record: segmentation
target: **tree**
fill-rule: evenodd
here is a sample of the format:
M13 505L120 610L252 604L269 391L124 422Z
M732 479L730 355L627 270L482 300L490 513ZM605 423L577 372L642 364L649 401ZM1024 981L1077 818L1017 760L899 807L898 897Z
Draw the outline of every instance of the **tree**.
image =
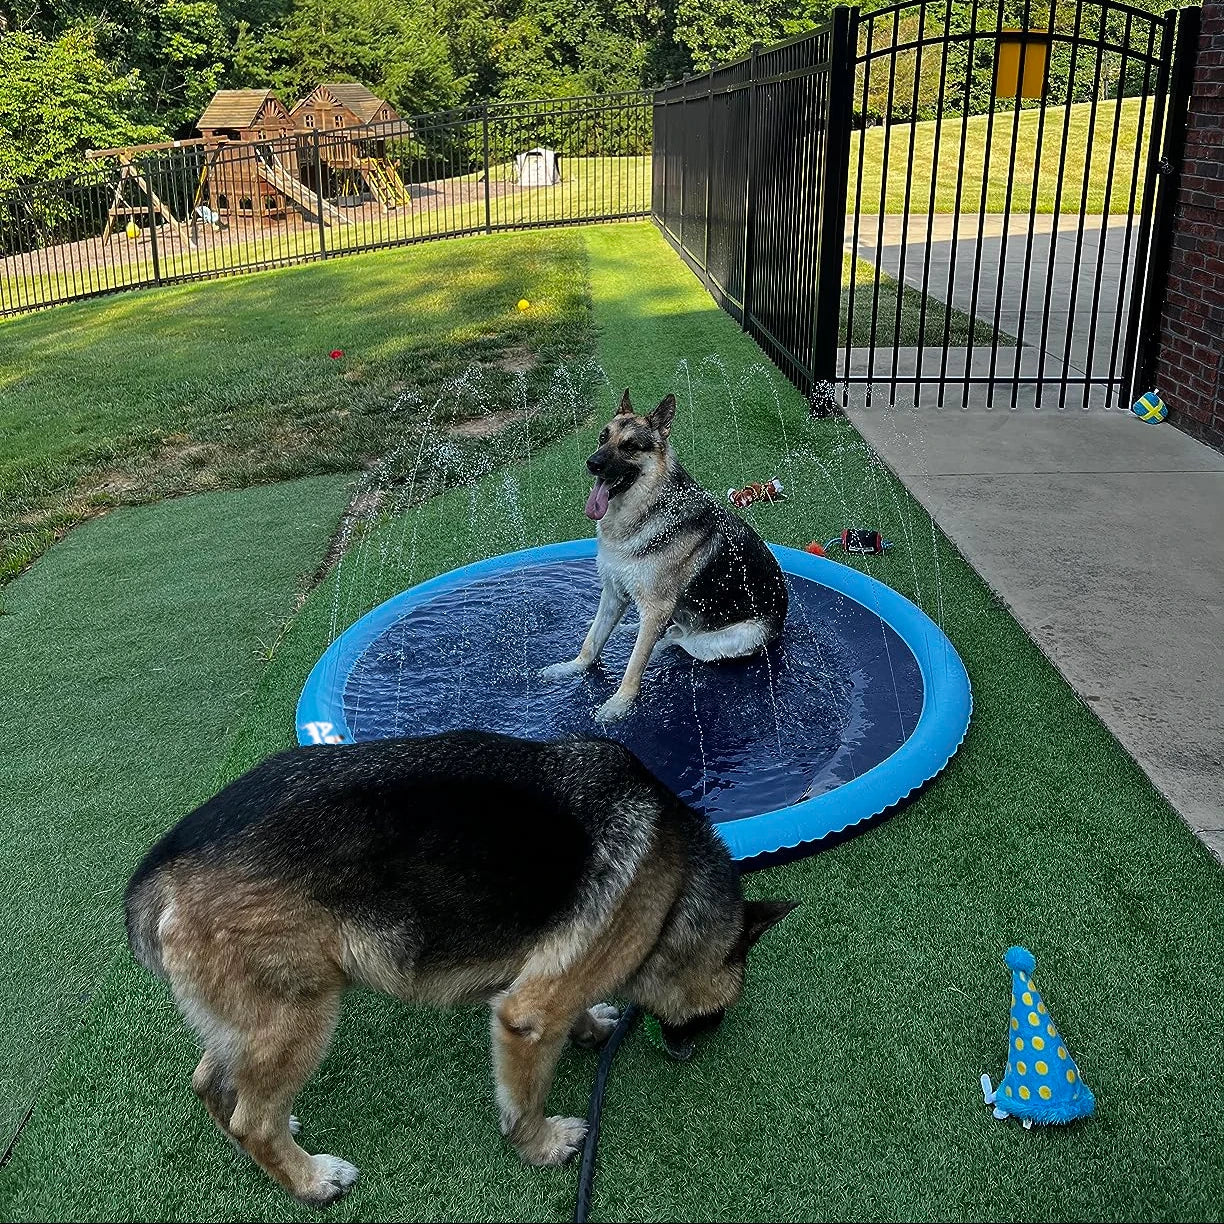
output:
M176 133L187 134L222 81L231 52L225 28L216 4L209 0L163 0L145 25L133 34L130 56L146 82L146 104L151 117Z
M747 55L756 40L766 45L824 23L837 0L677 0L675 41L689 53L693 69L703 72L721 63Z
M266 88L272 77L271 50L261 33L245 21L239 21L235 29L233 57L224 82L227 88Z
M215 0L104 0L42 0L34 7L32 0L21 0L32 8L26 26L52 40L71 29L90 27L98 56L112 64L119 75L135 70L140 76L135 105L138 116L180 136L187 134L224 75L232 55L233 30Z
M565 96L639 88L644 82L652 20L663 10L617 1L611 5L593 0L506 0L498 15L504 33L497 44L498 94L506 98Z
M461 101L467 101L491 97L496 94L499 75L497 56L501 31L493 0L440 0L436 7L449 47L450 61L461 90Z
M408 0L297 0L287 19L264 38L275 85L288 98L298 98L320 83L331 80L356 80L392 102L402 114L447 108L459 102L464 82L456 76L438 9Z
M133 117L139 110L143 85L135 70L119 74L99 55L93 29L75 26L52 40L24 31L12 31L0 38L0 191L16 184L70 179L83 163L85 150L152 141L164 138L165 130Z

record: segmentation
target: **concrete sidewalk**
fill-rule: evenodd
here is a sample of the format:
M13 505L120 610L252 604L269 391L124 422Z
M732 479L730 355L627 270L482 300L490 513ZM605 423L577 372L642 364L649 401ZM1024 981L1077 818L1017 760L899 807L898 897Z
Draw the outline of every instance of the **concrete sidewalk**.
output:
M1206 844L1224 861L1224 456L1167 425L1147 426L1126 410L1034 408L1032 388L1023 390L1019 408L1009 410L1010 392L993 408L984 389L974 387L968 407L934 408L934 393L924 394L918 406L864 405L861 386L846 413L1010 609L1022 625Z

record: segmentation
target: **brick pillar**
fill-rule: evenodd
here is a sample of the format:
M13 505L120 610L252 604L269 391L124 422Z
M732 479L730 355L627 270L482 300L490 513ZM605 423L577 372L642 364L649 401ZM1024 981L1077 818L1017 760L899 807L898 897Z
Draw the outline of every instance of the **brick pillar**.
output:
M1161 324L1161 345L1157 368L1157 388L1170 408L1170 421L1224 450L1224 0L1203 0L1200 42L1189 109L1184 169L1175 214L1175 229Z

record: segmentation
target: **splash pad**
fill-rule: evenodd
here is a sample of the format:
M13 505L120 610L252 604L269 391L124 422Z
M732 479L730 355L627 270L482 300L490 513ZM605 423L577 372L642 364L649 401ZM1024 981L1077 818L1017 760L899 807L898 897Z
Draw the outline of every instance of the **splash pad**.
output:
M971 698L965 667L945 634L923 611L889 587L852 567L785 547L772 546L790 585L791 605L785 634L773 650L751 659L702 665L675 647L661 652L648 669L640 699L628 717L605 728L594 722L593 710L614 691L633 643L636 625L629 617L611 637L600 666L576 680L548 684L537 676L541 668L575 654L600 598L593 539L517 551L454 570L397 595L361 618L333 642L309 675L296 711L299 743L349 742L471 727L536 739L585 734L608 735L632 749L652 771L712 821L737 860L813 843L887 810L940 771L958 747L970 722Z

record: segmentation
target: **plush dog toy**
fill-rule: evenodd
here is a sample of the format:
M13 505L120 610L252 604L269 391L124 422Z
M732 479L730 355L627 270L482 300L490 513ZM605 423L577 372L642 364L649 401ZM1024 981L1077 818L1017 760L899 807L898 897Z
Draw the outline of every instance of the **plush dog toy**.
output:
M743 509L758 501L771 503L784 497L781 481L776 477L766 483L754 482L738 490L729 489L727 495L729 500L736 508Z

